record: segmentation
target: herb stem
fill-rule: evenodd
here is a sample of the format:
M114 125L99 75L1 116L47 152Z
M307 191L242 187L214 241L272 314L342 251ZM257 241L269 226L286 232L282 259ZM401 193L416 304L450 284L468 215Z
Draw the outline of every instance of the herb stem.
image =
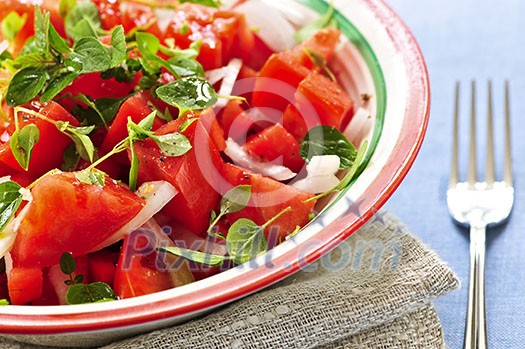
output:
M115 145L115 147L109 152L90 165L86 170L89 171L93 169L108 159L112 156L116 154L126 150L128 146L128 144L130 137L126 137L126 138Z
M288 206L288 207L284 209L275 216L269 220L264 224L261 226L264 230L265 229L274 222L286 213L292 211L292 207L290 206Z

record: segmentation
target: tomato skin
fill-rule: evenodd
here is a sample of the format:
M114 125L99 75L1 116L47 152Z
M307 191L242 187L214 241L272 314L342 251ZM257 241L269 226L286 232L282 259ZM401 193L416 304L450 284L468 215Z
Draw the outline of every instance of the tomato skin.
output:
M248 153L256 158L260 158L264 161L273 161L281 157L282 157L282 164L298 174L303 168L305 164L304 160L301 158L299 150L300 149L300 145L297 141L284 127L279 124L275 124L259 133L253 137L246 143L245 148Z
M93 99L107 98L109 95L113 98L124 98L130 93L137 84L141 74L136 74L134 82L117 82L114 78L108 79L102 79L101 74L99 73L90 73L88 74L84 74L80 76L70 85L63 90L62 95L68 93L68 92L75 96L81 93Z
M109 152L121 141L128 136L127 123L130 116L133 122L138 123L151 114L152 110L148 103L152 96L146 92L139 92L122 103L118 111L100 148L101 152L105 154ZM117 154L115 157L115 161L122 164L129 164L126 154ZM156 130L166 122L157 117L155 120L152 130Z
M7 273L5 272L1 273L0 274L0 299L8 299L9 294L8 290L7 281L8 283Z
M348 113L353 114L353 109L354 105L353 101L337 83L319 73L312 71L299 85L296 95L296 105L299 110L307 110L308 106L313 106L317 113L320 121L322 125L330 126L341 129L342 121Z
M114 276L119 255L107 249L104 249L99 251L89 254L88 259L88 267L89 271L88 273L90 282L104 282L113 288Z
M9 142L0 145L0 162L10 167L16 171L26 175L28 179L34 180L52 169L60 167L63 161L63 152L71 142L70 138L62 133L52 124L39 118L20 113L20 129L29 124L33 124L37 126L40 132L40 137L33 149L28 171L22 169L12 153ZM79 122L63 108L58 104L54 102L49 102L37 111L51 119L58 121L66 121L75 126L80 126ZM13 130L14 132L14 125L12 125Z
M297 139L301 139L305 137L308 132L309 128L306 123L305 119L293 104L288 105L288 106L283 114L283 127L291 134ZM315 122L309 127L318 126L319 122Z
M10 272L8 279L9 297L12 305L23 305L28 303L41 297L43 285L43 277L42 270L37 267L29 267L25 268L13 268Z
M311 70L297 63L295 57L289 52L282 52L271 56L260 72L255 84L252 100L253 105L260 108L271 108L283 113L287 106L294 101L294 93L299 85L308 75Z
M248 133L255 125L250 117L241 106L243 102L239 100L233 100L228 102L228 103L221 112L220 117L220 124L226 137L242 143L246 141L247 135Z
M14 267L43 267L58 264L62 253L71 252L74 257L86 254L109 237L135 216L143 207L144 201L119 183L107 178L103 187L81 183L77 180L74 173L60 173L47 176L41 179L32 190L33 201L29 205L27 216L21 223L18 234L11 252Z
M194 281L185 261L179 259L180 263L174 263L176 260L169 255L157 252L155 249L159 242L154 234L150 231L139 229L125 237L116 269L114 279L114 291L119 298L123 299L145 295L173 288Z
M285 209L291 207L291 211L286 213L274 222L265 230L265 234L268 240L275 243L275 239L282 241L286 236L294 231L297 226L303 226L308 223L310 213L312 213L315 206L316 200L305 202L306 200L311 199L313 195L302 191L290 186L260 175L251 173L231 164L225 164L222 168L222 175L232 186L245 185L252 185L252 194L250 202L247 207L238 212L226 215L231 224L241 218L246 218L251 220L260 225L264 224Z
M301 44L295 47L292 52L298 62L310 69L314 69L314 64L304 49L310 50L320 55L329 63L333 56L338 45L341 34L340 30L333 28L324 28L308 39Z
M145 30L150 33L160 38L162 35L161 31L158 25L157 18L153 10L148 6L130 2L126 2L122 4L122 24L126 33L128 33L136 28L146 28Z
M210 174L213 167L218 168L223 161L202 120L200 120L190 125L183 134L187 136L193 146L191 150L183 156L175 157L168 157L164 155L154 141L150 139L134 143L135 151L140 161L139 174L139 183L154 180L165 180L172 184L179 192L172 201L165 206L163 213L175 219L196 234L202 233L208 228L210 211L215 208L219 200L219 196L215 189L216 185L214 178L210 178ZM157 132L158 136L178 131L185 117L173 121L160 128ZM199 149L205 152L208 146L209 159L197 158L196 145L194 139L199 139L198 144Z

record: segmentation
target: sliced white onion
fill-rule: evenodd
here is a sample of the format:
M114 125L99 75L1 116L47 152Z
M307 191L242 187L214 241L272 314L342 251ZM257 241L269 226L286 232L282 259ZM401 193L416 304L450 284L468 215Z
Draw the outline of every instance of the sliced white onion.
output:
M323 193L332 189L341 181L334 175L338 172L340 164L340 158L335 155L324 155L322 156L314 156L312 158L307 166L307 177L294 183L293 186L299 189L312 194L318 194Z
M178 192L171 184L165 181L145 182L137 191L137 195L138 195L146 199L146 204L139 213L119 230L103 242L90 251L97 251L114 243L120 240L135 230L143 226L147 222L167 204Z
M268 47L277 52L285 51L294 47L296 43L293 37L296 31L294 27L290 23L281 12L267 2L260 0L255 0L242 3L235 7L235 11L245 14L249 25L257 28L257 35L265 42Z
M356 148L360 148L360 147L364 141L368 136L373 127L374 121L369 111L363 108L359 108L354 115L352 119L346 128L343 133L348 139Z
M175 16L175 10L166 8L159 8L161 7L153 9L157 18L157 23L160 30L164 33L167 29L172 20Z
M250 156L243 148L232 139L228 138L226 142L226 148L224 152L238 165L252 171L277 180L282 181L288 180L298 175L286 167L270 163L266 163L258 161Z
M6 40L4 40L0 42L0 54L1 54L9 48L9 42Z
M11 249L14 243L21 223L27 214L30 205L26 205L15 218L14 218L8 223L3 232L0 232L0 258L4 257Z
M237 58L233 58L225 68L227 69L226 74L222 81L220 89L218 93L221 96L231 96L234 87L238 77L243 64L242 60ZM225 98L221 98L215 105L215 109L225 107L229 100Z
M315 19L317 17L306 14L305 15L304 6L295 0L281 0L277 1L273 0L261 0L270 6L271 6L277 10L291 23L298 29L306 25Z
M225 78L229 70L228 71L227 65L223 67L211 70L205 72L205 77L208 82L212 85L214 85L220 81Z
M4 177L0 177L0 183L8 182L11 181L11 176L2 176Z

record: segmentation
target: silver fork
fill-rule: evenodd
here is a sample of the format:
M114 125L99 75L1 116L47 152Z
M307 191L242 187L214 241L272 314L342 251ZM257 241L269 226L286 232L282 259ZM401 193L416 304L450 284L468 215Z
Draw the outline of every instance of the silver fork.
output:
M481 181L477 180L476 145L476 93L475 83L472 82L471 93L470 137L467 181L460 181L458 168L459 128L459 97L460 91L459 82L456 83L454 121L452 162L447 199L449 211L454 220L460 225L470 227L470 262L469 285L467 315L465 333L464 348L469 349L473 348L480 349L487 349L487 329L485 309L485 284L484 277L486 228L500 224L506 221L510 214L514 203L514 195L511 154L509 83L505 82L505 151L503 180L497 182L495 172L494 153L492 84L488 81L487 140L485 179Z

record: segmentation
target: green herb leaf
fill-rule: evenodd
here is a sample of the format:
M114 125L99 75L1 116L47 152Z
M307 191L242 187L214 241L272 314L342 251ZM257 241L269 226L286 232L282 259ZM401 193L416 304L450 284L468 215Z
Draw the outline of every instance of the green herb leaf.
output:
M127 49L125 36L124 29L121 24L113 29L111 40L111 46L108 50L111 57L111 68L115 67L125 62L127 58Z
M49 54L49 36L50 20L50 16L49 12L42 12L38 6L35 9L35 24L34 44L37 51L46 55Z
M133 142L130 138L129 145L131 157L131 165L129 173L129 185L130 191L134 192L135 191L137 190L138 174L139 171L140 161L136 154L133 143Z
M230 259L226 256L215 255L187 249L176 247L169 247L167 248L159 248L159 250L193 261L197 263L209 266L220 266L225 261Z
M13 155L16 159L22 168L27 171L29 166L30 161L33 148L38 141L40 137L40 133L38 128L35 124L30 124L25 126L22 130L16 130L11 137L10 142L10 147Z
M71 305L76 304L80 304L101 302L112 301L117 299L117 298L114 292L108 284L101 282L94 282L96 283L86 284L79 283L71 286L69 288L66 295L66 299L67 303Z
M65 26L66 34L76 42L85 36L86 23L88 23L95 33L103 32L101 28L101 22L99 12L97 7L92 1L84 1L80 2L70 9L65 18Z
M12 218L16 213L22 201L22 195L20 192L21 186L16 183L12 181L8 181L0 183L0 232L2 232Z
M258 225L249 219L241 218L234 223L229 229L227 238L226 239L226 245L228 253L234 262L238 264L242 264L250 260L267 251L268 247L267 241L264 235L264 228Z
M340 159L340 169L347 169L351 167L354 162L357 152L354 147L342 133L335 128L330 126L319 126L311 129L302 142L300 149L300 156L308 162L315 156L326 155L337 155Z
M141 64L148 74L156 74L164 63L164 60L157 56L156 55L161 45L159 39L154 35L149 33L137 32L135 36L138 48L142 56L140 59Z
M94 111L96 115L100 119L90 118L87 120L89 124L94 124L98 126L102 125L107 128L107 125L111 123L115 117L121 105L128 97L120 98L103 98L94 100L83 94L78 94L76 97L77 100L85 104Z
M44 92L40 98L41 103L45 103L52 100L55 96L59 94L62 90L72 83L80 74L73 72L66 72L61 74L60 74L53 78L48 85Z
M189 119L188 119L181 124L179 128L179 132L184 132L194 123L200 119L196 118L191 118Z
M43 70L36 68L30 67L18 71L13 77L9 85L6 97L7 104L10 106L15 106L24 104L34 99L44 86L47 79L46 74Z
M240 185L233 188L224 195L221 201L220 208L222 216L223 215L238 212L247 206L249 201L251 197L251 185Z
M159 136L150 136L157 144L161 150L164 154L170 157L176 157L181 156L185 154L193 148L188 138L182 134L178 132Z
M332 3L326 14L313 21L295 33L294 38L298 43L301 43L317 33L320 30L324 28L331 27L337 28L337 22L334 17L335 11Z
M195 60L182 57L170 58L163 66L178 78L193 76L204 77L205 73L202 66L199 62Z
M10 304L9 301L8 301L5 299L1 299L0 302L0 306L6 306Z
M76 269L76 263L71 253L67 252L64 252L61 257L60 262L60 268L63 274L69 275L73 274Z
M1 32L4 38L10 42L14 40L20 30L22 29L26 22L27 18L27 14L21 15L14 11L12 11L6 16L5 16L1 23Z
M71 52L71 49L70 49L68 44L65 39L60 36L53 25L51 24L50 23L49 30L49 41L52 48L58 52L62 54L67 54Z
M165 42L170 43L170 47L168 47L161 45L159 49L162 53L168 56L180 58L184 58L194 60L199 56L202 45L202 38L190 44L189 48L185 49L181 49L175 48L175 41L172 42L167 39L166 38Z
M76 145L73 143L68 146L65 150L63 156L63 163L61 166L61 170L67 172L71 172L75 170L78 166L80 160L80 156L76 150Z
M190 77L188 78L180 79L163 86L157 88L156 92L158 97L165 102L182 110L200 110L208 108L212 106L217 102L218 98L217 94L209 82L203 79L195 77Z
M86 161L93 162L95 154L95 148L91 140L88 135L95 129L94 125L86 127L79 127L71 126L68 122L58 121L55 126L62 132L68 136L74 142L76 149L77 153Z
M345 189L351 182L354 178L365 157L367 151L368 145L368 141L365 142L360 148L353 162L353 164L346 175L341 181L332 191L341 191Z
M202 5L210 7L219 8L221 4L220 0L181 0L180 3L190 2L188 3L190 3Z
M148 131L151 131L152 128L155 120L156 115L156 111L153 111L153 112L139 122L138 125L141 128Z
M104 187L105 185L105 181L106 177L105 173L97 169L91 168L89 168L75 173L75 178L76 176L77 180L84 184L91 185L96 185L100 187Z
M90 37L84 37L77 41L73 49L73 51L68 57L65 62L66 66L74 68L80 66L83 68L77 73L88 73L105 71L111 68L112 58L108 51L101 42L94 38Z

